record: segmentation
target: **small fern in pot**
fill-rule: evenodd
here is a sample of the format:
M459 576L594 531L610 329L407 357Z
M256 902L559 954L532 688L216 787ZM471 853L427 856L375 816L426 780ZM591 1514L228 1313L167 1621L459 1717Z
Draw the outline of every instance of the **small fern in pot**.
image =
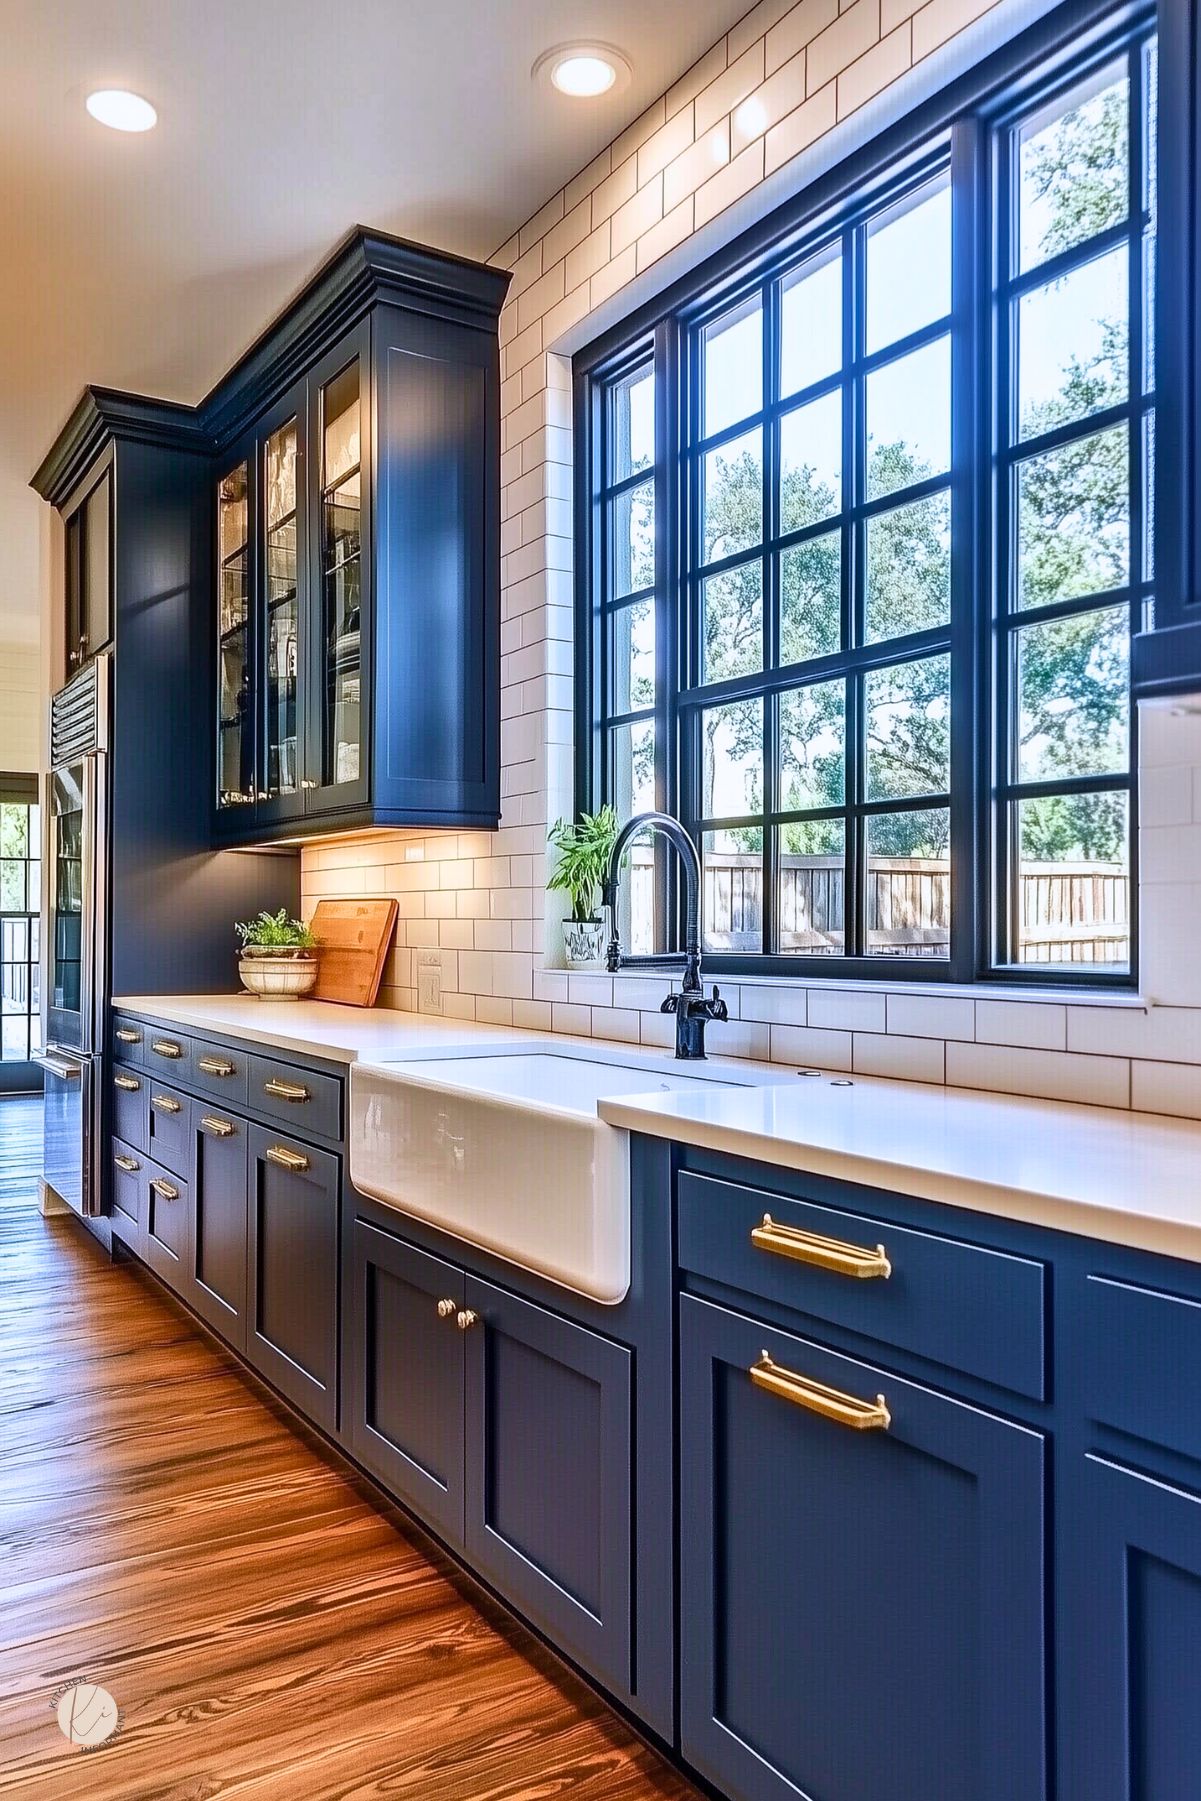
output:
M235 930L241 942L239 970L244 988L263 999L295 1000L309 993L315 985L318 972L316 941L308 924L287 915L286 909L281 908L276 915L263 911L253 920L236 923Z
M604 805L594 814L582 814L578 821L558 820L549 832L549 843L557 854L557 862L548 882L549 890L567 893L571 912L562 927L568 964L579 967L599 961L605 949L605 924L598 911L602 885L607 873L619 826L613 807Z

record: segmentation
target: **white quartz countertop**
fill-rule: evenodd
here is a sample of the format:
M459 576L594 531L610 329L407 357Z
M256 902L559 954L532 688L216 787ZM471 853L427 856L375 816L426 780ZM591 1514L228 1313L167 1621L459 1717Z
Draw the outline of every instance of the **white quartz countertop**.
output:
M316 1001L269 1001L241 992L230 995L117 996L112 1003L115 1008L194 1030L243 1039L279 1049L350 1064L362 1059L397 1058L427 1050L447 1050L454 1046L531 1036L506 1027L493 1027L382 1008L361 1008Z
M694 1090L601 1100L598 1111L611 1125L779 1166L850 1181L1201 1262L1201 1124L1162 1116L869 1078L795 1076L783 1086Z
M1117 1110L857 1076L800 1076L786 1067L712 1057L707 1070L748 1086L705 1085L678 1091L638 1092L640 1078L632 1076L629 1096L600 1099L599 1115L613 1126L754 1160L1201 1262L1201 1123ZM343 1063L392 1061L531 1041L622 1064L661 1061L663 1052L376 1008L361 1009L316 1002L268 1002L243 994L222 996L119 996L113 1006L159 1021Z

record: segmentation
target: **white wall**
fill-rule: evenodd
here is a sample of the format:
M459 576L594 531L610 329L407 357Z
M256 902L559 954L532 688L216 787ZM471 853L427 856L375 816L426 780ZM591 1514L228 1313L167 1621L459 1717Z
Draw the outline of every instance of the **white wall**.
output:
M38 643L0 641L0 772L23 771L35 772L41 767L42 695L41 651Z
M572 810L572 440L568 352L789 194L1035 15L1040 0L799 0L763 0L700 62L534 216L494 259L514 272L502 319L502 827L496 834L388 834L305 849L301 869L306 911L322 896L395 894L401 907L397 943L386 970L381 1004L416 1008L420 965L437 964L446 1014L652 1044L669 1043L673 1022L658 1013L663 978L568 974L560 968L559 901L544 895L546 823ZM1201 718L1148 711L1142 725L1141 953L1148 1006L995 991L792 982L723 982L733 1021L712 1034L722 1052L896 1077L1201 1116ZM761 104L755 136L740 129L738 108L753 95Z

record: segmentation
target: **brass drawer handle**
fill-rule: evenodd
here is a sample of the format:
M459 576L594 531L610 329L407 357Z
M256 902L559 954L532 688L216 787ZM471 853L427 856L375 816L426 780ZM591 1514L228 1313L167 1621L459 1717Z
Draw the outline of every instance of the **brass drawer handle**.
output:
M211 1075L224 1078L231 1077L235 1074L235 1064L225 1059L209 1056L201 1056L198 1060L197 1067L200 1072Z
M165 1095L152 1095L151 1101L152 1108L171 1115L177 1114L182 1111L182 1104L173 1098Z
M473 1309L465 1309L458 1312L456 1321L458 1328L462 1331L466 1331L478 1323L479 1317Z
M877 1395L874 1403L850 1395L777 1365L765 1348L758 1362L748 1370L752 1381L758 1387L853 1430L889 1429L891 1416L883 1395Z
M203 1130L218 1138L226 1138L235 1134L236 1128L233 1123L213 1116L202 1116L200 1124Z
M114 1036L118 1042L129 1044L136 1044L142 1042L142 1034L135 1029L117 1027Z
M881 1243L871 1249L774 1222L770 1213L765 1213L761 1224L751 1230L751 1242L756 1248L848 1276L860 1278L889 1277L893 1267Z
M456 1302L451 1298L443 1298L437 1301L437 1309L438 1317L442 1319L448 1319L456 1313Z
M310 1169L310 1161L308 1157L277 1145L267 1148L264 1154L267 1160L290 1172L302 1172Z
M157 1054L174 1061L183 1057L183 1051L182 1047L177 1041L153 1040L150 1048Z
M178 1200L181 1191L173 1184L160 1178L153 1178L149 1186L162 1198L169 1201Z
M117 1167L127 1173L135 1173L141 1166L135 1158L121 1153L114 1153L114 1161Z
M125 1091L132 1092L138 1091L141 1086L140 1080L121 1073L116 1073L113 1078L116 1087Z
M307 1102L311 1097L308 1088L299 1084L294 1084L278 1078L268 1078L264 1084L264 1094L291 1102Z

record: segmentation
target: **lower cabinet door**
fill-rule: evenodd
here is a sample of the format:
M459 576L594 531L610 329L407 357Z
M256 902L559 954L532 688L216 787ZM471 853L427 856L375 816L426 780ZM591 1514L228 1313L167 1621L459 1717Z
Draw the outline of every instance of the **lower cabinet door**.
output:
M631 1679L632 1498L632 1357L629 1350L468 1274L466 1285L466 1540L469 1561L539 1627L613 1691L628 1691Z
M193 1105L192 1219L188 1300L211 1327L236 1348L244 1351L248 1247L247 1128L242 1120L196 1101Z
M143 1157L139 1179L142 1185L141 1201L144 1220L143 1252L147 1263L175 1292L185 1295L188 1288L190 1222L189 1183Z
M329 1430L336 1428L338 1236L340 1165L338 1157L255 1125L249 1130L249 1274L245 1353L252 1364L314 1422Z
M1060 1616L1063 1649L1061 1675L1062 1793L1066 1801L1196 1801L1201 1783L1201 1497L1171 1483L1128 1470L1097 1455L1089 1455L1061 1503L1060 1562L1065 1574Z
M1040 1801L1045 1794L1043 1439L1038 1434L908 1381L690 1296L680 1302L681 1743L684 1756L718 1788L745 1801Z
M147 1198L142 1155L133 1147L114 1138L111 1145L110 1223L113 1233L130 1249L144 1258Z
M356 1457L394 1494L430 1521L451 1542L460 1546L463 1535L464 1334L457 1322L465 1304L463 1271L359 1220L354 1224L344 1337L344 1429Z

